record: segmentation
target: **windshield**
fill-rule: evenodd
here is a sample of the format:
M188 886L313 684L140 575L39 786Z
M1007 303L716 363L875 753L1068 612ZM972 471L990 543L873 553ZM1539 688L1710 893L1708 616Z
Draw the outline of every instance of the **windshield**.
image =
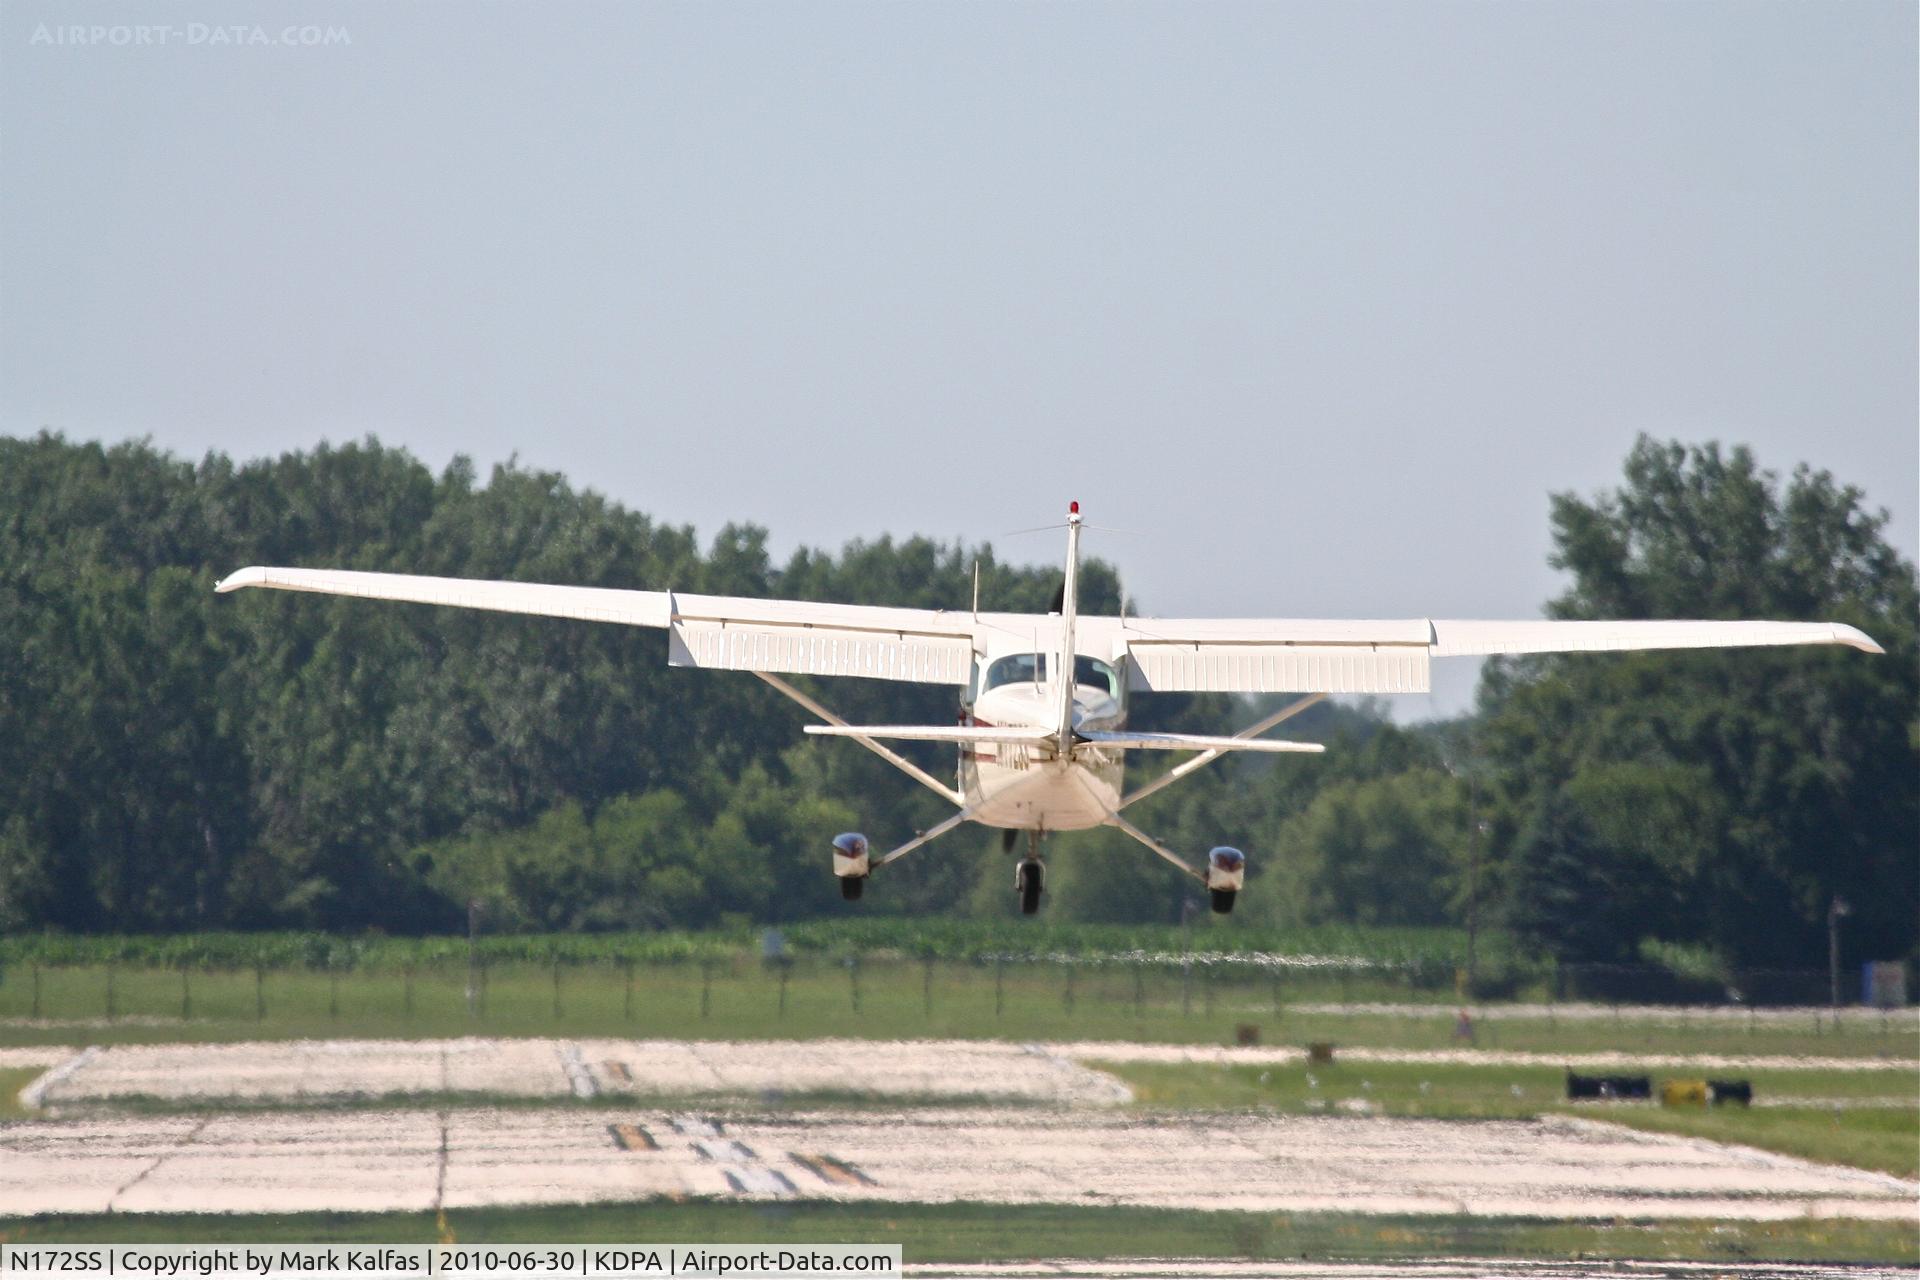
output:
M1026 653L1006 656L996 660L988 668L981 686L982 692L1010 683L1046 681L1048 668L1047 655ZM1075 655L1074 684L1096 689L1110 697L1119 698L1119 680L1114 668L1104 661L1084 655Z

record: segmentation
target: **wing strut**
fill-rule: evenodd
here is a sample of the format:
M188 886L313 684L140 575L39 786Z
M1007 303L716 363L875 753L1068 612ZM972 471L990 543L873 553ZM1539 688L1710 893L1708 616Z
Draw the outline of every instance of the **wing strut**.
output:
M1109 814L1108 822L1130 836L1179 869L1206 884L1208 880L1206 874L1117 814Z
M957 790L942 783L917 765L871 738L857 732L847 735L877 754L903 772L957 806L965 805L965 797ZM784 680L764 671L754 671L755 675L781 693L833 725L851 729L847 722Z
M953 815L912 839L871 862L871 868L876 870L904 856L944 834L972 816L970 810L962 809Z
M1113 811L1105 809L1105 804L1100 805L1106 812L1105 824L1116 827L1183 872L1206 884L1207 878L1205 872L1193 865ZM1090 783L1078 772L1069 773L1096 804L1100 802Z
M1125 796L1118 806L1123 809L1196 771L1226 753L1220 749L1212 749L1197 755ZM1277 712L1231 736L1237 739L1254 738L1327 697L1326 692L1316 692L1291 702Z

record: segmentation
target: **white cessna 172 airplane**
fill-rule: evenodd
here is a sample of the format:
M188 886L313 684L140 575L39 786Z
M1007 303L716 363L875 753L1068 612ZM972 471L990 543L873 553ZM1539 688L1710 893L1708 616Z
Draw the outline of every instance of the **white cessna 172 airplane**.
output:
M1122 810L1231 751L1320 752L1322 746L1260 736L1331 693L1426 693L1430 659L1447 656L1842 643L1874 654L1884 651L1861 631L1843 624L1763 621L1522 621L1197 619L1078 616L1077 575L1082 519L1077 501L1068 511L1064 586L1059 611L1046 614L981 613L964 612L709 596L320 569L247 567L218 583L217 592L257 587L455 606L667 629L671 665L750 671L827 723L806 726L806 733L852 738L958 807L951 817L880 856L871 856L865 835L847 832L833 841L833 867L846 898L859 898L867 876L967 821L1003 828L1008 852L1021 829L1029 838L1014 878L1024 912L1037 911L1044 875L1039 846L1044 832L1114 826L1209 887L1214 911L1229 912L1245 877L1245 856L1231 846L1214 847L1202 868L1129 823ZM961 706L958 725L850 725L775 673L860 677L958 686ZM1135 731L1126 727L1127 697L1134 690L1294 693L1302 696L1230 737ZM949 787L880 740L940 741L959 745L958 786ZM1123 755L1130 748L1198 753L1132 793L1123 788Z

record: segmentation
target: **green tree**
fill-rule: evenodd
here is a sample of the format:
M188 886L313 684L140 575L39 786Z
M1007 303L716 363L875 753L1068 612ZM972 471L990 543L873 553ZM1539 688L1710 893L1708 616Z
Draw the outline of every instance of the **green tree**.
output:
M1814 967L1823 957L1825 909L1836 892L1857 904L1847 937L1852 955L1885 957L1912 951L1920 907L1920 743L1915 571L1884 539L1885 514L1865 511L1861 491L1802 465L1786 482L1759 467L1748 450L1660 444L1642 437L1629 457L1623 487L1589 501L1566 493L1553 499L1554 565L1572 574L1571 588L1549 607L1554 617L1591 619L1684 617L1836 620L1861 627L1887 647L1884 659L1840 649L1556 656L1490 664L1482 689L1480 738L1510 812L1531 813L1564 788L1599 830L1614 821L1604 810L1643 814L1633 840L1616 830L1605 843L1616 880L1655 878L1667 907L1619 927L1671 931L1670 941L1707 944L1728 960L1751 965ZM1539 880L1519 877L1509 886L1516 920L1538 914L1528 895Z

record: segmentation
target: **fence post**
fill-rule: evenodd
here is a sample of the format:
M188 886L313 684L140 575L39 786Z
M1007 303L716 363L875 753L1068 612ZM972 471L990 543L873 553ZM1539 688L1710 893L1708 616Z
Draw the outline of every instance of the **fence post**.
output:
M413 982L414 972L412 964L408 963L403 968L404 1014L405 1019L410 1022L414 1014L414 995Z
M264 1021L265 1012L264 989L264 965L256 964L254 971L256 980L255 984L256 1022Z
M552 1009L552 1017L557 1020L562 1017L561 978L560 964L557 956L551 959Z
M861 1011L861 994L859 980L859 958L857 954L849 957L846 963L849 974L851 1007L853 1012L857 1014Z
M41 968L37 961L32 967L32 995L31 1016L37 1020L41 1015Z
M634 961L629 957L624 961L624 973L625 983L624 987L623 1016L624 1020L631 1021L633 1016L634 982Z
M1003 981L1004 955L995 955L995 995L994 1010L996 1018L1002 1015L1003 1009Z
M1066 1013L1071 1015L1075 1006L1075 966L1069 961L1065 967L1066 971L1065 985L1063 992L1063 1008Z
M1182 1017L1190 1016L1191 1006L1191 990L1192 968L1190 958L1183 958L1182 987Z
M181 1021L188 1021L191 1017L190 969L183 966L180 972L181 980Z
M105 1005L105 1017L110 1021L117 1016L116 995L116 969L109 964L106 974Z
M782 957L778 963L779 971L779 987L778 1016L783 1019L787 1013L788 987L792 960Z
M700 1008L700 1014L703 1020L710 1015L711 995L712 961L707 960L702 962L702 986Z
M478 1013L480 1018L483 1022L487 1013L487 1001L490 969L489 962L483 959L479 964Z

